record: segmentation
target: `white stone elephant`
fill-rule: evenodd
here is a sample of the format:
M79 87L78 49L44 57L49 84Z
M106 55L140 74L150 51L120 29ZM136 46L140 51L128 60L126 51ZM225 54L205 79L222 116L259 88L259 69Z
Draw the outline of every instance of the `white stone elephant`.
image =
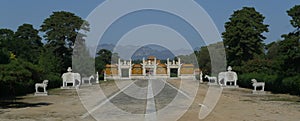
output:
M79 83L78 86L80 86L81 82L81 77L79 73L66 72L68 73L64 73L62 76L63 82L63 87L66 87L68 83L72 83L73 87L77 86L76 83L76 79Z

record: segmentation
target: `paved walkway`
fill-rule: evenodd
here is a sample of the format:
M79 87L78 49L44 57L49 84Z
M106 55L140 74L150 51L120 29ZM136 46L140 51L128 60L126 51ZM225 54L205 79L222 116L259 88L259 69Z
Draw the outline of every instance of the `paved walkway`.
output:
M123 81L123 83L119 90L111 95L107 96L107 98L99 99L94 99L99 101L91 102L88 103L94 103L93 106L90 104L89 108L86 109L89 111L80 117L83 119L91 115L96 119L107 120L119 120L118 118L122 117L124 121L125 120L137 120L154 121L158 120L157 117L158 116L157 111L164 108L166 106L174 99L177 94L178 94L187 99L190 99L189 95L183 91L178 89L174 86L169 83L165 80L159 79L148 79L150 80ZM85 93L88 94L87 100L91 100L90 97L98 97L95 95L91 95L91 93ZM85 92L83 88L81 92ZM90 89L85 91L91 91ZM91 92L95 92L95 90Z

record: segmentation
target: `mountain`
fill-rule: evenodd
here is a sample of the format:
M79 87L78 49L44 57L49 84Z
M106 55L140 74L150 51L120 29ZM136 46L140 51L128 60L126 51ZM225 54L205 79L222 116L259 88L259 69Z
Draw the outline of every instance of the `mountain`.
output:
M146 58L149 56L154 56L158 59L165 60L168 58L172 58L171 59L175 57L175 55L173 53L166 49L154 49L148 46L145 46L140 48L130 57L134 60L142 60L142 58L148 59Z
M192 53L192 51L186 49L182 49L174 50L171 51L161 46L157 45L148 45L141 47L136 46L132 45L119 45L116 47L115 45L111 44L102 44L97 47L97 52L102 49L106 49L118 54L122 59L126 59L141 60L142 58L146 58L145 59L149 56L154 56L158 59L164 60L168 58L173 59L175 56L180 55L188 55Z

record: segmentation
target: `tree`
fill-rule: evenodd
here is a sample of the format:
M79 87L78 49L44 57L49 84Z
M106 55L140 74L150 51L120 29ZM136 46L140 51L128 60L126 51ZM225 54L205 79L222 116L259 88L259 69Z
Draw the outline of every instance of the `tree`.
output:
M8 29L0 29L0 47L3 48L5 47L6 48L11 44L9 43L13 40L14 34L14 32L12 30Z
M81 30L85 31L89 31L89 24L83 20L79 17L72 13L63 11L58 11L60 12L53 12L53 14L49 16L51 17L45 19L41 27L40 31L45 32L45 39L47 40L46 47L50 47L54 48L55 57L56 56L57 56L63 60L61 64L62 69L60 70L64 73L67 68L67 67L71 66L71 57L74 45L76 38L80 38L84 37L84 34L80 33ZM82 40L84 39L80 39L78 40Z
M102 49L98 51L97 54L98 56L95 58L101 59L104 63L108 64L112 64L111 63L112 52L108 50L104 49Z
M13 96L23 94L25 94L34 90L33 86L36 81L40 80L41 74L40 76L41 70L37 66L32 64L33 63L28 62L18 59L13 59L7 64L0 64L0 83L3 84L3 87L8 87L8 92L11 94L8 96Z
M288 74L295 75L299 75L300 71L300 30L300 5L296 5L286 12L292 18L290 21L291 25L296 28L295 29L295 30L286 35L282 35L282 36L284 39L279 45L283 46L285 48L280 48L279 53L286 53L284 54L286 58L285 58L283 67L285 67L285 69L289 70L290 73Z
M79 41L82 42L83 43L80 43L77 41L74 48L73 52L72 61L72 70L75 72L77 72L84 76L89 76L93 74L94 74L95 64L94 62L95 58L91 57L91 55L88 49L83 41Z
M200 68L204 74L210 74L211 70L211 62L209 52L207 46L202 46L204 47L201 47L199 51L195 51L195 54L197 58L198 62L198 64Z
M295 27L298 32L300 28L300 5L295 5L294 7L287 11L288 15L293 19L290 20L290 24L291 23L293 27Z
M262 41L267 38L262 35L263 32L268 32L268 25L267 25L263 23L265 18L264 16L251 7L243 7L243 9L235 11L231 16L230 21L225 23L225 32L222 33L223 38L227 56L227 58L229 65L234 65L239 66L243 62L245 62L252 59L256 55L262 54L264 45Z
M54 74L59 74L60 72L60 66L56 63L60 63L61 59L55 56L53 52L54 51L48 48L46 49L45 47L41 53L39 57L39 63L38 61L39 68L40 66L43 70L43 74L46 78L48 74L49 75Z
M8 48L11 43L13 39L14 33L12 30L8 29L0 29L0 64L8 64L10 61L10 54L9 49L11 48Z
M300 10L300 5L297 5L287 11L287 14L292 18L290 21L291 25L296 28L295 29L295 30L287 34L282 34L283 40L271 43L269 46L267 56L280 64L280 69L283 70L281 74L283 76L294 76L300 73L300 63L299 65L300 59Z
M0 64L8 64L10 61L10 55L8 51L7 52L6 48L1 48L0 51Z
M106 64L117 63L117 61L119 58L118 54L116 53L112 53L111 51L104 49L102 49L97 52L97 57L95 58L95 62L96 70L98 71L102 71L105 67Z
M196 69L197 67L198 69L198 64L195 53L191 53L193 54L185 55L178 55L177 58L180 58L182 63L189 63L194 65Z
M197 58L198 64L198 65L204 74L214 75L214 76L218 74L220 72L225 71L226 65L226 56L224 48L223 42L216 42L218 43L209 44L211 45L201 47L199 51L194 51L195 54Z
M14 35L14 37L13 44L11 45L13 53L19 58L30 62L36 64L38 63L38 58L41 52L41 51L43 44L41 41L41 37L38 34L38 30L34 29L32 25L30 24L24 24L20 26L19 26L17 30Z

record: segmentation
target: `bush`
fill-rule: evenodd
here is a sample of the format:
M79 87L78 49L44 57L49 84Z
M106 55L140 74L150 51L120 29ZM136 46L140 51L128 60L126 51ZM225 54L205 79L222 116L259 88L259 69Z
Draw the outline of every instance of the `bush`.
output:
M296 75L298 76L288 77L283 79L282 83L286 92L287 92L294 95L300 95L300 75Z
M30 80L26 83L17 83L14 85L16 97L18 95L24 95L28 93L31 93L35 91L35 87L34 86L35 82L32 80Z

